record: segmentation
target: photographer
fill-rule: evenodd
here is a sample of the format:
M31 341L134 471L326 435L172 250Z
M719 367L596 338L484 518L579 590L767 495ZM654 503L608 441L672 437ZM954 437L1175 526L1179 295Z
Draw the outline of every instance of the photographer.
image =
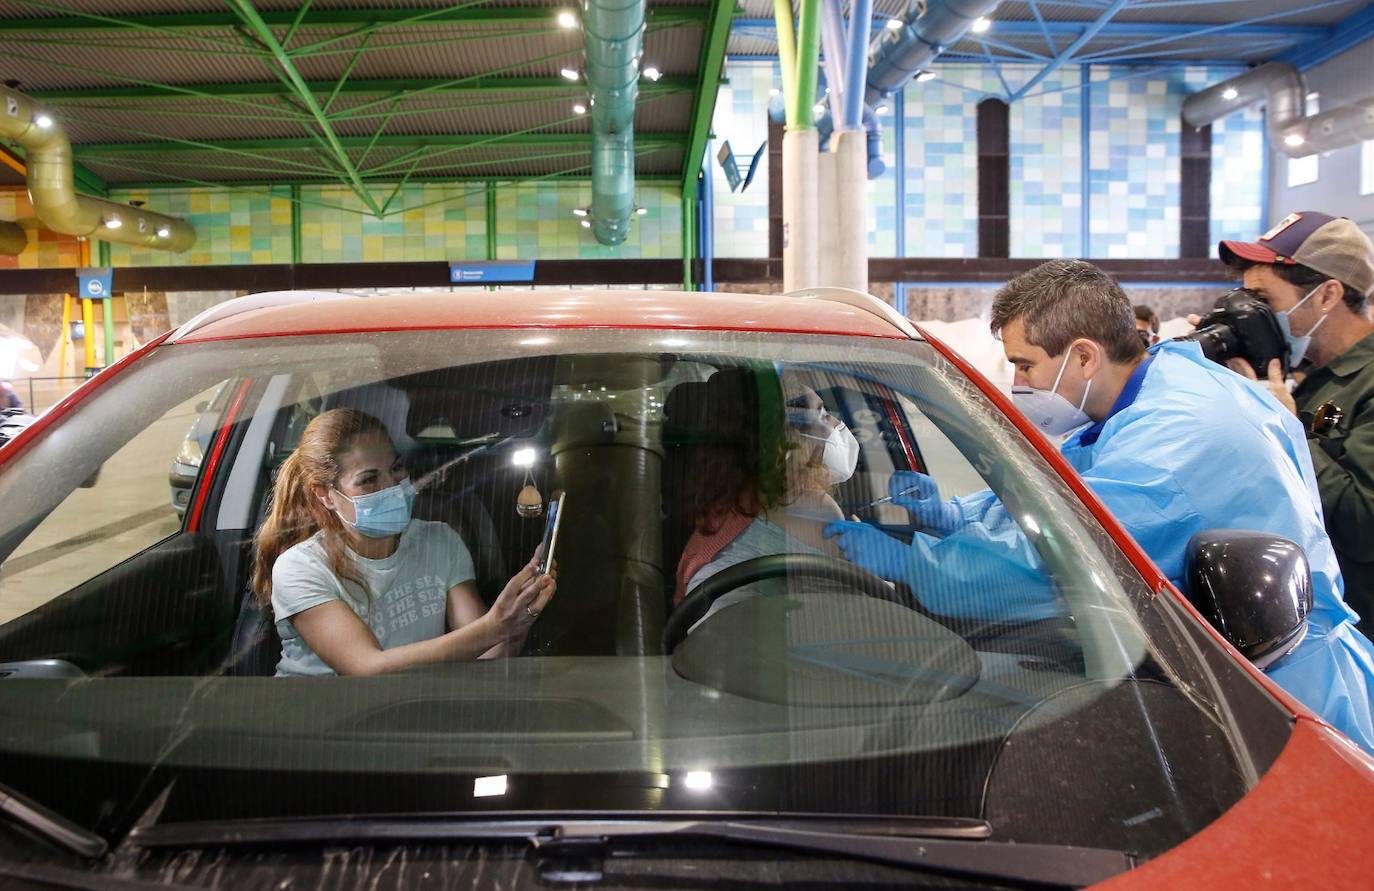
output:
M1363 618L1360 629L1374 638L1374 325L1370 305L1374 290L1374 245L1351 221L1316 212L1299 212L1290 215L1254 243L1224 241L1218 246L1221 259L1242 274L1243 284L1274 310L1290 351L1289 366L1295 368L1305 359L1306 377L1290 396L1277 359L1269 363L1267 384L1275 397L1302 420L1316 473L1327 531L1334 545L1345 584L1345 599ZM1257 377L1249 362L1233 358L1227 365L1253 380Z
M1147 349L1159 342L1160 321L1158 315L1151 306L1143 304L1138 304L1133 307L1135 319L1135 326L1142 343Z

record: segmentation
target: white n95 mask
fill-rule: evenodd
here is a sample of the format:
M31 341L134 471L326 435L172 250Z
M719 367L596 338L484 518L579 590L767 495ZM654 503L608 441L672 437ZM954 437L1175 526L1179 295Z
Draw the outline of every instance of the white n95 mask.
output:
M852 476L856 468L860 450L860 444L844 423L837 420L826 438L800 432L800 436L823 442L822 463L827 472L830 485L837 485L846 481Z
M1066 352L1063 362L1051 390L1047 391L1027 386L1014 386L1011 391L1012 400L1015 406L1043 432L1052 436L1060 436L1091 421L1083 410L1093 381L1088 381L1080 404L1076 407L1057 392L1071 352Z

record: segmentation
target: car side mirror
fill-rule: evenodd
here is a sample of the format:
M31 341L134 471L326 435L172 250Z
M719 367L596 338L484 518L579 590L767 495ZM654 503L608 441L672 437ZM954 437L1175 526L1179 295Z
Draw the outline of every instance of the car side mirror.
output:
M1242 530L1213 530L1195 534L1188 543L1185 573L1188 599L1223 636L1260 669L1267 669L1296 648L1306 635L1308 619L1313 607L1311 572L1305 553L1295 542L1278 536Z

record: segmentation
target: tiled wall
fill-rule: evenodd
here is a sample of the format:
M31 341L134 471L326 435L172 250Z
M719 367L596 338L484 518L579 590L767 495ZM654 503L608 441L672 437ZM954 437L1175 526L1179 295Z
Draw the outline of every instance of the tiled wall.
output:
M487 250L486 227L486 184L453 183L404 186L393 198L391 189L376 189L374 200L387 206L388 216L374 217L358 196L344 186L301 188L301 261L306 263L327 262L359 262L485 259Z
M291 262L291 207L288 189L220 190L197 188L169 190L112 190L109 197L114 202L144 201L147 209L185 219L196 228L197 241L189 251L175 256L163 251L115 243L110 244L110 262L116 266L159 266L171 263L189 265L230 265Z
M1011 158L1010 167L1010 252L1013 257L1048 258L1082 255L1082 166L1081 123L1082 97L1080 68L1071 65L1054 72L1022 99L1011 104L1009 117ZM1026 82L1039 68L1023 67L1006 72L1017 84Z
M28 247L18 255L0 254L0 269L13 268L62 268L80 266L80 245L74 237L55 233L41 226L26 226L28 237ZM32 217L32 208L25 189L21 187L0 188L0 219L11 221Z
M668 258L681 256L681 207L676 184L640 182L636 185L636 200L646 213L634 216L627 241L616 247L601 245L580 223L573 209L587 207L591 201L590 182L563 183L532 183L503 187L497 193L496 256L501 259L656 258Z

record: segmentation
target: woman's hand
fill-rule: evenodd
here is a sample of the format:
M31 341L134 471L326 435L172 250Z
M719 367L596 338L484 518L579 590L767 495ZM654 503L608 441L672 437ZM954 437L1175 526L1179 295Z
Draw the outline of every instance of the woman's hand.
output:
M488 612L486 618L492 622L497 634L503 639L520 637L525 634L553 596L556 590L555 569L548 574L540 575L537 568L541 554L542 547L535 554L529 563L509 581Z

